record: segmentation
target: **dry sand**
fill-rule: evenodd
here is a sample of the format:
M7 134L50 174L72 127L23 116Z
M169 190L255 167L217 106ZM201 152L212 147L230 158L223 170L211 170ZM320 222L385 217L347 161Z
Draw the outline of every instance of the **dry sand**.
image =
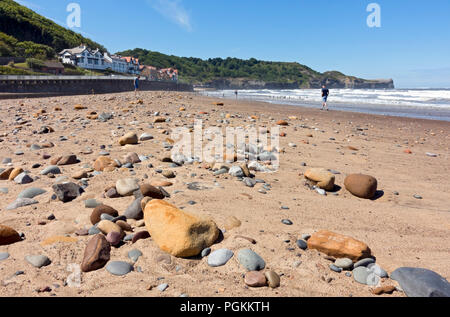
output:
M152 296L173 297L184 293L190 296L298 297L305 296L372 296L369 286L359 284L350 277L329 271L330 262L315 250L302 251L294 243L302 235L324 229L351 236L368 244L380 265L390 273L398 267L407 266L429 268L450 279L450 159L450 124L446 122L387 117L334 111L326 112L304 108L225 100L224 107L211 104L216 100L188 93L142 92L139 97L145 102L141 105L129 103L136 100L133 93L87 96L58 97L23 100L1 100L0 158L11 157L14 166L31 171L31 176L41 178L29 185L19 185L9 181L0 181L0 186L9 190L8 194L0 194L0 223L25 234L26 240L7 246L0 246L0 252L9 252L10 258L0 262L0 296ZM188 165L173 169L177 174L173 186L166 189L173 195L168 201L191 212L212 217L222 229L227 218L233 215L242 222L241 226L225 233L225 239L211 249L229 248L236 253L243 248L251 248L265 259L267 267L282 275L280 288L246 289L242 276L245 272L234 257L224 267L210 268L206 259L192 260L172 258L171 265L158 263L155 259L163 253L150 238L112 250L111 260L128 261L127 253L136 247L144 254L135 265L142 268L143 274L135 271L123 277L113 276L104 269L82 275L82 283L78 289L63 285L70 273L67 266L72 263L81 264L88 237L77 237L74 232L90 225L89 217L92 211L84 206L85 199L94 198L123 212L132 201L133 197L114 199L102 198L103 190L120 178L132 176L129 170L118 170L91 178L85 194L68 204L51 200L53 179L38 174L50 162L42 158L43 152L55 156L74 153L81 160L79 164L61 167L67 177L99 157L100 145L105 145L112 158L120 159L128 152L155 156L133 170L142 182L163 178L154 169L169 169L159 159L166 154L161 143L168 137L158 128L171 129L176 124L191 124L200 111L208 112L206 124L216 125L221 113L242 116L230 119L230 126L252 125L271 127L280 119L297 116L298 120L288 120L291 125L280 129L288 135L280 139L283 152L279 172L268 174L256 173L257 178L263 179L273 187L266 195L259 194L260 184L251 189L227 174L215 177L200 164ZM336 178L336 183L342 187L346 173L363 173L375 176L384 195L376 200L361 200L342 188L337 195L322 196L307 188L301 174L311 167L324 167L342 172ZM5 208L27 187L40 187L47 190L46 194L36 197L40 203L8 212ZM118 137L129 131L152 134L156 139L133 146L119 147ZM52 261L51 265L37 270L23 259L28 254L46 254ZM48 237L66 234L78 238L76 243L60 243L43 247L39 244ZM85 119L89 111L117 113L107 124ZM172 118L172 122L156 124L154 129L149 128L155 111ZM26 145L54 142L55 147L32 152ZM44 125L53 126L55 133L41 135L32 133ZM185 183L198 182L209 189L198 191L188 190ZM156 289L147 290L148 286L168 283L169 287L163 294ZM26 121L15 135L16 114ZM243 239L235 239L236 234L256 239L256 246ZM57 217L45 225L37 225L52 213ZM51 292L37 294L35 290L49 285ZM87 110L74 111L75 104L87 105ZM48 113L37 118L32 115L43 108ZM282 225L281 220L287 218L294 222L292 226ZM91 155L80 154L87 146L94 150ZM255 123L248 122L251 115L260 117ZM13 154L19 148L25 152L21 157ZM43 167L34 170L30 167L39 162ZM438 154L436 158L426 156L427 151ZM180 105L187 109L178 117ZM349 145L360 149L356 152L348 149ZM59 136L66 136L68 141L59 141ZM26 274L13 276L20 269ZM422 195L422 200L414 199L415 194ZM57 105L63 112L52 111ZM391 296L405 296L398 291ZM297 144L296 148L288 147L291 142ZM198 203L192 206L187 203L192 200ZM298 267L293 266L296 261L302 261ZM281 206L287 206L290 210L281 210ZM413 154L403 153L409 148ZM303 124L313 129L300 128ZM155 168L146 167L151 162ZM216 179L220 187L213 185ZM117 130L119 124L125 129Z

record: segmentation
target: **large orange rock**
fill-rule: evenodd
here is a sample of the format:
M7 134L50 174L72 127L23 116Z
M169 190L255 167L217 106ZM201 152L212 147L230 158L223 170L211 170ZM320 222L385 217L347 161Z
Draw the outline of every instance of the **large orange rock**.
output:
M189 257L199 255L203 249L211 246L217 239L219 235L219 230L216 224L212 220L200 218L191 214L187 213L164 201L160 200L152 200L146 206L144 212L144 216L146 227L151 236L161 250L177 257Z
M0 225L0 245L9 245L19 241L21 241L20 235L13 229L9 227L2 225Z
M366 175L358 174L351 174L345 179L344 184L347 190L355 196L365 199L370 199L374 197L376 193L377 189L377 181L374 177Z
M133 145L134 144L138 144L138 138L137 134L133 132L129 132L119 139L119 144L122 146L129 144Z
M325 169L321 168L314 168L307 170L304 175L305 177L306 178L317 183L317 186L322 189L329 191L333 190L335 182L335 175Z
M98 158L97 159L94 163L94 169L97 171L103 171L108 168L108 169L113 168L115 169L118 165L115 161L110 158L105 156L102 156Z
M315 249L328 255L337 258L348 258L356 262L361 259L371 257L371 250L366 244L351 237L346 236L328 231L323 230L313 234L307 243L309 249Z

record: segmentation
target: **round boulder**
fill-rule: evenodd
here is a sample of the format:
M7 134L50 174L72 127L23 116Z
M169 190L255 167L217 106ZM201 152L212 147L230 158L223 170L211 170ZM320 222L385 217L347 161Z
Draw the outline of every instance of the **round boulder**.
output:
M360 198L367 199L371 199L375 196L377 189L378 182L374 177L366 175L360 174L353 174L348 176L345 180L344 184L347 190L355 196Z

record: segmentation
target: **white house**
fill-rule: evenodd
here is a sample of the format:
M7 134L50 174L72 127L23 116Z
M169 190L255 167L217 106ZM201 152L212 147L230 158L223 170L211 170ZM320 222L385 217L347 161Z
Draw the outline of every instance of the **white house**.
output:
M106 68L110 68L112 71L120 73L128 73L129 68L130 66L127 61L120 56L116 55L109 55L108 53L104 53L104 57L106 65Z
M59 55L63 63L75 65L86 69L101 70L105 70L107 67L104 56L99 49L92 51L84 45L71 49L66 49L59 53Z

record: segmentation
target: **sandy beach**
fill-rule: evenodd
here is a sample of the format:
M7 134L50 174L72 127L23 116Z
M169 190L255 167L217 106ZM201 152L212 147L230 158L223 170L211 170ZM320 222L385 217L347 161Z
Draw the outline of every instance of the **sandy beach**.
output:
M0 224L24 234L22 241L0 247L0 253L9 253L9 258L0 261L0 296L66 296L175 297L185 294L191 297L370 297L374 287L357 283L352 277L329 270L330 260L316 250L301 250L295 242L303 235L327 230L360 240L369 246L377 263L390 274L399 267L418 267L432 270L450 280L450 126L449 122L372 115L335 111L324 112L314 109L245 101L220 100L189 93L165 92L140 92L138 102L133 93L6 100L1 100L0 161L10 157L12 163L0 163L1 168L22 168L33 179L32 183L20 185L11 180L0 180L0 207ZM212 218L221 230L226 228L232 216L242 224L224 232L222 241L211 246L212 251L225 248L236 254L224 267L209 267L207 258L185 259L167 256L151 238L111 248L111 261L129 261L128 252L136 248L143 254L134 265L134 271L122 277L112 275L104 268L82 274L80 287L71 287L65 284L74 267L82 263L85 248L91 237L75 234L79 230L92 228L90 217L93 209L85 207L85 200L92 199L114 208L122 215L135 197L106 198L104 192L121 178L135 177L143 184L155 181L170 181L174 185L163 188L172 196L164 200L190 213ZM274 173L254 172L255 176L271 186L264 195L261 191L263 184L250 187L228 174L216 176L202 163L186 164L176 168L160 160L171 154L163 146L174 127L192 125L195 118L202 118L205 126L230 127L276 127L279 120L284 120L289 124L279 128L286 136L280 138L280 168ZM245 285L243 276L246 272L235 258L238 251L249 247L264 259L267 268L281 276L280 288L252 288ZM336 184L342 188L335 194L320 195L305 185L304 173L312 167L336 170ZM344 188L344 178L355 173L371 175L378 180L378 199L358 199ZM79 171L88 171L88 185L81 196L67 204L52 198L54 181L82 182L71 177ZM131 168L121 168L95 175L92 166L103 150L110 158L122 160L129 152L149 158ZM31 187L45 189L45 193L34 198L39 203L12 210L6 210L22 191ZM52 178L40 174L55 157L75 154L79 163L59 167L63 173ZM149 133L154 138L135 145L119 146L118 139L128 132ZM24 257L35 254L46 255L52 264L39 268L33 267ZM127 220L134 233L147 230L135 220ZM54 236L72 237L65 242L41 243ZM176 178L166 179L157 169L174 171ZM104 123L95 118L101 113L110 113L114 116ZM156 111L159 117L170 118L168 122L154 123ZM51 127L55 132L39 134L42 126ZM399 285L391 279L382 279L381 285ZM201 190L190 190L187 184L197 183ZM163 293L155 287L163 283L169 284ZM404 292L395 291L390 297L404 297ZM289 219L293 225L283 225L282 219ZM255 245L239 235L256 240ZM85 109L75 110L75 105L83 105ZM51 142L54 147L42 147Z

